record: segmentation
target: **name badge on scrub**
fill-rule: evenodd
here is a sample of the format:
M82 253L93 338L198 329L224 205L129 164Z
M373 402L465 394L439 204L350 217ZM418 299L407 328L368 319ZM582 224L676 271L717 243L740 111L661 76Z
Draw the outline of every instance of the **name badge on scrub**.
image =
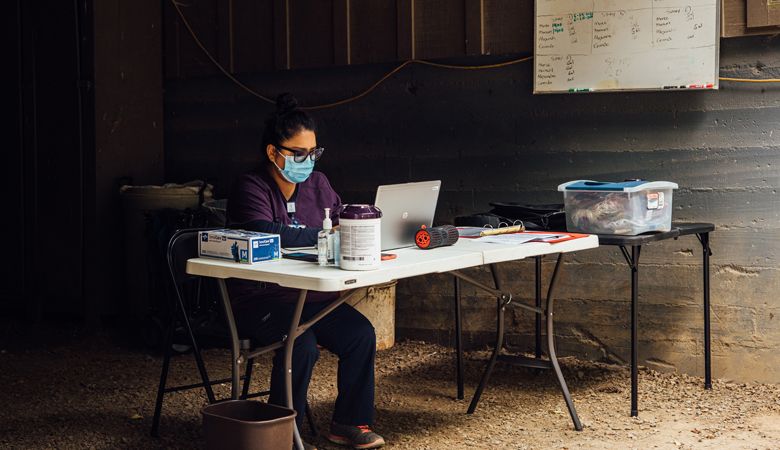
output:
M295 202L287 202L286 204L287 208L287 212L292 222L289 226L293 228L306 228L306 225L300 223L294 214L296 211L296 207Z

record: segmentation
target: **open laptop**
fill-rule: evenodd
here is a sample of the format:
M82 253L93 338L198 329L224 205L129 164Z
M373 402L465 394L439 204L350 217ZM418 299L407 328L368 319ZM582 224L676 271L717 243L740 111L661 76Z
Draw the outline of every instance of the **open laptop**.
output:
M382 251L408 247L415 245L414 237L416 233L424 223L428 228L432 225L441 184L440 180L389 185L378 186L374 204L382 211L381 226L381 247Z

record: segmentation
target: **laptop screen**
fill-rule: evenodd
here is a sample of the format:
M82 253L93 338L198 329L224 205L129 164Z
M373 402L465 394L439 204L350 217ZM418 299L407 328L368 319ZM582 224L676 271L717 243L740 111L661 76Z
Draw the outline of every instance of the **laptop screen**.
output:
M414 235L424 223L428 228L432 225L441 184L440 180L378 186L375 204L382 212L381 225L381 247L383 251L405 247L414 246Z

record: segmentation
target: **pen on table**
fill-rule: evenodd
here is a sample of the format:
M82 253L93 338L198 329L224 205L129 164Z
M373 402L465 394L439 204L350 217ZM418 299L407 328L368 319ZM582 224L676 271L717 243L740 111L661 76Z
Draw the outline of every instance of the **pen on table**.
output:
M505 227L501 228L487 229L480 232L480 236L485 236L501 234L513 233L525 231L524 225L516 225L514 226Z

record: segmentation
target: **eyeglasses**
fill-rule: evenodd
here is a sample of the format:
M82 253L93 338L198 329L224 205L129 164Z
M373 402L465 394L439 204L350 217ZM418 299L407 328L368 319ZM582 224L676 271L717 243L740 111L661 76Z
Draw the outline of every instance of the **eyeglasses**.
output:
M276 151L281 154L280 149L282 149L293 153L293 158L295 162L300 163L304 162L307 158L311 158L315 162L320 159L325 150L325 147L315 147L309 150L294 149L280 145L274 145Z

